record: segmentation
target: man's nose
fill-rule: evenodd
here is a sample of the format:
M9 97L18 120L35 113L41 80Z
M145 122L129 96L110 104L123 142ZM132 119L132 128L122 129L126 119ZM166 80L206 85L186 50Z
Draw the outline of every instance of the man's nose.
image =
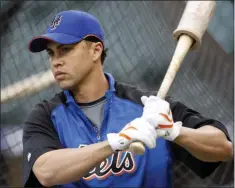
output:
M64 65L64 61L60 58L55 58L51 60L52 66L54 67L58 67Z

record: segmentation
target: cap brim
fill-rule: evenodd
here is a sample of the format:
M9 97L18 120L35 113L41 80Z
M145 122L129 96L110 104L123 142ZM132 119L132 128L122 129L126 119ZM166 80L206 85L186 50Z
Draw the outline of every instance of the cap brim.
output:
M78 42L82 40L82 38L72 36L67 34L59 33L49 33L47 34L41 35L33 38L29 43L28 48L31 52L40 52L46 49L47 47L48 42L55 42L61 44L72 44Z

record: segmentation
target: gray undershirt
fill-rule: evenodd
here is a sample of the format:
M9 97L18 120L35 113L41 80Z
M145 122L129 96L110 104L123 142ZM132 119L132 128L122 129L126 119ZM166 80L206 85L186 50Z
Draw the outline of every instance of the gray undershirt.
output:
M106 101L106 100L104 97L102 100L98 100L97 102L90 104L80 104L80 106L82 110L84 113L94 126L97 126L99 130L100 130L103 119L104 109L104 105Z

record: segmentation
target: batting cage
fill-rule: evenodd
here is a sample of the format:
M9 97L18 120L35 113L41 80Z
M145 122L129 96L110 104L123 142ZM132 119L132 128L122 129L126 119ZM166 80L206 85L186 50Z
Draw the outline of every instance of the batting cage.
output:
M107 58L104 63L104 71L112 74L117 80L153 90L158 90L174 53L177 44L172 35L179 22L186 4L186 1L1 1L1 28L1 159L1 173L0 178L2 187L22 187L22 135L23 123L27 115L35 105L45 99L50 99L61 89L56 85L49 68L48 56L46 52L33 54L28 51L27 46L29 42L33 37L44 33L45 29L57 13L64 10L73 9L87 11L99 19L105 31L105 44L108 49ZM189 52L185 58L168 93L172 97L183 102L189 107L196 110L209 117L214 118L226 125L233 142L234 106L234 91L233 20L233 1L219 1L215 13L203 38L201 47L197 50ZM173 170L175 187L205 187L210 186L233 187L234 177L234 161L225 163L217 168L211 176L205 179L201 179L182 163L176 161Z

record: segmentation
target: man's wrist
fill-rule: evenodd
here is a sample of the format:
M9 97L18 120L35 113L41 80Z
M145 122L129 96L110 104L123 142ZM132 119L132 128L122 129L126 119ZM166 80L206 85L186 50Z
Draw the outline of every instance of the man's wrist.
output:
M179 145L183 146L184 140L187 139L188 139L187 136L187 130L188 128L182 126L180 129L179 135L175 138L173 142Z

